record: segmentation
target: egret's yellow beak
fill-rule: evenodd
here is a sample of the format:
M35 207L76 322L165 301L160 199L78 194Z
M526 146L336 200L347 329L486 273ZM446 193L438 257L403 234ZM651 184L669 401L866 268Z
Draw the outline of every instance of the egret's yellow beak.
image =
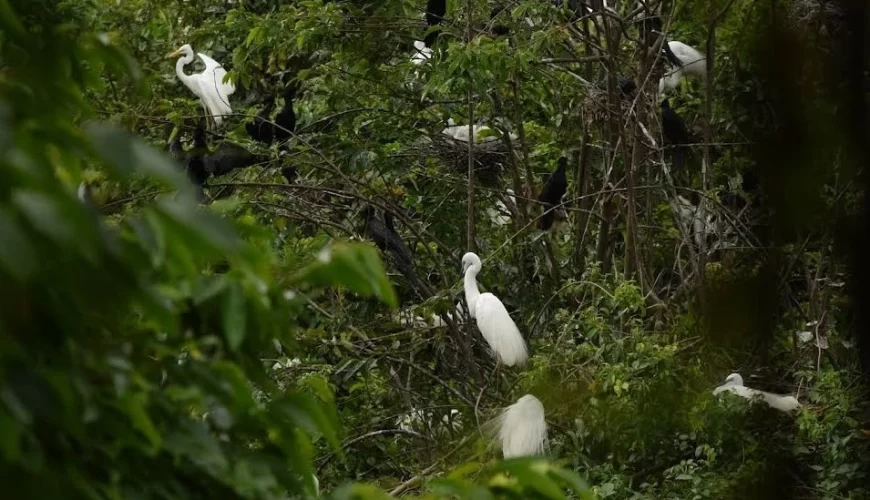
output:
M179 48L173 52L169 53L166 57L167 59L172 58L179 56L182 52L182 49Z

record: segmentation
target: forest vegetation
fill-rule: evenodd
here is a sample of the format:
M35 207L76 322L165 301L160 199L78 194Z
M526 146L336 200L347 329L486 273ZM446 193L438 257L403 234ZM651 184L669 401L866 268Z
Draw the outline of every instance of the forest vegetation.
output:
M870 7L861 0L0 0L0 490L12 498L125 499L453 498L628 499L861 499L870 497L870 171Z

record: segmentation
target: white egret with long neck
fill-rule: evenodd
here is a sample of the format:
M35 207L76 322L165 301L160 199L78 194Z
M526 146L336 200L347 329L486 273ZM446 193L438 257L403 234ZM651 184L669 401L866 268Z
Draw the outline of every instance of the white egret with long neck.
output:
M471 317L475 319L479 329L500 363L504 364L510 367L515 365L520 366L524 365L528 358L527 346L519 330L501 301L491 293L479 293L476 277L482 266L480 259L476 254L469 252L462 257L462 268L464 275L464 288L466 300Z
M543 405L535 396L528 394L523 396L514 404L506 408L498 418L498 437L502 444L502 449L504 458L539 455L543 454L546 446L547 432Z
M694 48L682 42L676 41L669 41L667 44L669 50L680 64L667 73L660 79L659 86L659 94L669 93L677 87L683 75L696 76L704 78L707 70L706 57Z
M724 384L718 387L713 390L713 395L718 395L724 392L730 392L744 398L751 400L760 399L772 408L786 413L790 413L800 408L801 404L794 396L786 395L780 395L749 388L744 386L742 376L737 373L732 373L726 379Z
M205 69L202 73L187 75L184 71L184 67L194 61L194 52L190 44L186 44L170 54L166 58L182 56L176 61L176 73L180 81L186 86L200 99L207 116L212 118L216 127L221 124L223 117L232 113L229 97L235 90L233 83L229 81L223 82L227 72L218 62L202 53L195 54L205 63Z

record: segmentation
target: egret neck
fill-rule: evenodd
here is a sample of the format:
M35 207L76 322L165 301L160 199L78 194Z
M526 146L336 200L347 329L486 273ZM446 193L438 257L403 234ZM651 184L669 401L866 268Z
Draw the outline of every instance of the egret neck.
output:
M464 277L464 287L466 302L468 306L470 315L473 317L475 316L475 305L477 300L480 295L476 278L476 276L479 271L473 264L466 269Z

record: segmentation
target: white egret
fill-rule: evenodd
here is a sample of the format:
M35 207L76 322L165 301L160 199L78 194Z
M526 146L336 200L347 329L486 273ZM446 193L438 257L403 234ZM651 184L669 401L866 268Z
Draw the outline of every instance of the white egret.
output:
M498 437L502 444L503 457L508 458L543 454L546 446L547 432L543 405L535 396L528 394L523 396L514 404L506 408L498 418Z
M416 40L413 44L415 49L415 53L411 58L411 62L416 65L424 63L431 58L433 51L432 49L426 46L424 41Z
M705 77L707 69L706 62L706 57L694 48L682 42L676 41L671 41L667 44L671 54L680 62L679 66L674 68L663 76L659 82L659 94L667 93L675 89L678 85L683 75Z
M505 203L501 200L496 200L496 207L487 207L486 212L495 226L503 226L509 224L511 220L511 211ZM511 203L515 206L516 205L515 192L509 188L505 190Z
M483 143L496 140L497 136L488 134L493 133L491 128L485 125L456 125L452 118L448 120L448 126L442 130L442 133L459 141L468 142L473 134L474 143ZM512 140L516 140L517 136L512 133L508 135ZM483 137L479 135L487 131L487 135Z
M77 189L77 198L81 201L86 203L90 203L92 199L92 191L90 185L83 181L79 185Z
M683 68L675 68L667 73L660 79L658 88L659 94L666 94L671 92L678 86L683 75Z
M469 252L462 257L462 270L464 274L464 289L467 304L471 317L475 319L478 327L488 344L500 362L510 367L524 365L528 358L527 346L519 330L501 301L491 293L479 293L476 277L482 266L480 259L476 254Z
M411 431L422 428L432 428L435 415L433 411L425 411L412 408L410 412L402 415L395 421L399 429L407 431ZM450 409L449 414L444 414L441 419L442 424L444 424L444 428L448 428L454 431L460 430L462 426L461 419L461 413L456 409Z
M212 117L216 126L220 126L223 116L233 113L228 98L235 90L235 86L229 81L223 82L227 72L218 62L202 53L195 54L205 63L205 69L202 73L187 75L184 71L184 66L193 62L194 58L194 52L190 44L186 44L170 54L166 58L172 58L181 55L176 64L176 73L180 81L190 89L200 100L207 115Z
M684 43L677 41L669 41L668 45L671 51L680 61L685 74L689 75L702 76L706 76L706 57L694 48Z
M794 396L779 395L767 392L749 388L744 386L742 377L737 373L732 373L726 379L724 384L718 387L713 390L713 395L718 395L724 392L730 392L746 399L753 400L760 398L762 400L772 408L789 414L802 406Z

